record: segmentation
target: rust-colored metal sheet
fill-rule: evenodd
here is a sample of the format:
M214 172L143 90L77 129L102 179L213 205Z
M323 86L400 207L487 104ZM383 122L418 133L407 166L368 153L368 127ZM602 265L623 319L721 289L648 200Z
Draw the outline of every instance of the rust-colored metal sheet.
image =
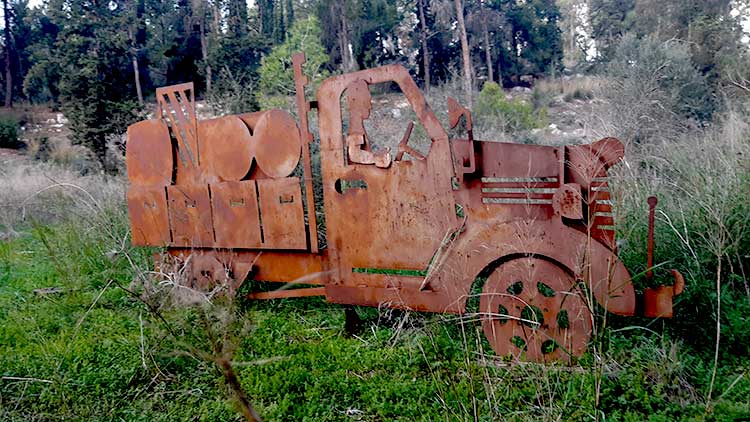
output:
M212 247L214 243L211 203L209 198L208 185L174 185L167 187L167 194L169 202L169 217L171 225L172 239L172 245L186 247Z
M131 241L134 246L165 246L170 244L171 240L166 194L166 187L153 187L131 186L127 193L127 201L131 227Z
M302 152L304 177L304 181L308 221L308 232L310 243L310 251L313 253L318 253L317 222L317 217L315 208L312 163L310 148L310 144L314 142L313 134L309 132L309 127L308 114L311 110L311 104L306 100L305 87L309 83L309 79L303 72L302 67L306 60L304 53L295 53L292 58L293 65L298 116L300 123L300 134L302 141Z
M254 140L243 120L236 116L227 116L219 118L200 121L198 125L200 164L205 179L210 182L227 181L239 181L246 177L250 171L254 156Z
M134 185L149 186L169 186L172 182L173 171L174 165L172 155L172 148L168 126L162 120L146 120L132 125L127 129L127 145L126 164L130 183Z
M299 178L267 179L257 181L263 241L263 248L288 249L306 249L307 243L305 232L304 215L301 196L301 187Z
M466 134L451 140L406 69L396 64L334 76L320 83L315 101L307 101L305 91L310 79L303 74L304 54L292 58L299 125L287 111L271 110L197 121L192 83L157 89L158 120L138 123L128 131L129 206L134 245L166 245L171 256L186 264L190 287L205 290L225 286L231 295L247 277L269 282L311 284L317 288L250 293L250 299L266 299L321 295L336 303L394 307L429 312L464 313L469 303L478 302L484 333L496 354L534 361L571 360L583 353L592 330L594 303L618 315L672 316L672 298L684 289L684 278L676 271L674 285L648 289L638 298L629 273L617 256L613 199L609 189L608 170L625 156L622 143L611 137L587 145L563 146L526 145L475 140L471 112L449 98L448 123L456 130L463 119ZM375 86L400 92L399 113L413 118L386 144L379 120L389 115L379 111ZM313 139L307 114L317 110L320 154L311 154ZM653 238L650 234L648 269L653 268ZM470 297L479 287L476 280L486 280L478 297ZM317 204L313 181L323 188ZM325 235L326 244L318 245L318 235ZM320 230L316 221L324 216L325 223ZM582 284L589 296L578 291Z
M314 288L291 289L287 290L278 290L266 292L256 292L246 295L250 299L259 299L261 300L287 298L296 298L318 296L325 296L325 287L316 287Z
M229 284L229 279L227 269L214 254L198 253L190 254L188 262L189 268L186 272L187 278L187 286L200 291L209 292L219 287Z
M647 317L657 318L662 317L672 318L673 314L673 298L679 295L684 291L685 283L684 277L679 271L672 269L671 273L674 279L674 284L670 286L660 286L653 288L648 288L644 291L643 300L643 315ZM647 259L646 282L650 285L653 278L653 258L655 243L654 237L655 233L655 210L658 200L655 196L650 196L647 200L649 208L648 233L647 246Z
M156 93L157 105L157 117L168 122L172 134L176 140L176 184L186 183L190 184L200 177L199 166L198 133L195 105L194 87L193 82L161 88L157 88Z
M585 349L592 329L593 318L581 291L577 289L575 279L558 265L538 258L519 258L503 264L492 273L484 285L480 299L480 312L483 328L495 352L502 356L508 355L538 362L565 359L581 355Z
M270 110L262 115L258 120L253 133L255 140L255 158L260 169L265 174L274 178L282 178L290 175L299 163L301 148L301 141L299 131L293 118L287 113L281 110Z
M225 182L210 185L211 197L213 208L213 216L216 247L225 248L260 248L262 244L257 188L254 179L238 182Z

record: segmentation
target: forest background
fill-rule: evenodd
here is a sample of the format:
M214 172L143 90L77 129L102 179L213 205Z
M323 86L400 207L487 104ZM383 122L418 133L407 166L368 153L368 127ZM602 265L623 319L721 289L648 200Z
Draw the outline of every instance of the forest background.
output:
M750 100L749 2L745 0L261 0L50 0L30 4L25 0L2 0L2 53L0 61L0 273L0 419L236 420L243 414L243 394L265 420L747 420L750 416ZM573 366L505 365L482 353L477 334L445 316L360 309L367 326L360 336L346 337L341 308L313 299L248 303L159 313L132 294L132 282L151 271L150 251L129 248L123 157L126 126L153 113L155 87L194 81L203 117L278 107L292 110L291 53L305 51L314 85L331 75L397 62L408 68L442 120L449 94L473 109L477 135L483 139L549 144L589 142L612 135L626 143L627 159L611 174L620 254L642 289L645 269L646 196L659 195L656 259L663 283L667 266L685 272L688 286L671 320L622 320L602 315L588 354ZM386 92L378 94L391 122L399 101ZM237 376L237 384L226 381L227 362ZM404 133L386 126L377 128L384 133Z

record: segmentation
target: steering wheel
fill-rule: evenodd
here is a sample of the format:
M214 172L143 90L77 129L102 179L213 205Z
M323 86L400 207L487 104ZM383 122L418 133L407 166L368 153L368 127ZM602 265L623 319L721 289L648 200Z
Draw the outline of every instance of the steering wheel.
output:
M414 126L414 122L410 122L406 130L404 135L398 145L398 151L394 161L402 161L404 153L407 153L416 159L421 160L425 159L424 155L423 155L409 146L408 143Z

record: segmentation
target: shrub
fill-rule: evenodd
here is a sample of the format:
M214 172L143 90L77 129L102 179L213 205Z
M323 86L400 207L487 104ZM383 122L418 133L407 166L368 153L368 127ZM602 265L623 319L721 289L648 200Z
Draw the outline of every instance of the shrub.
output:
M320 41L321 28L317 18L311 16L306 19L296 21L292 27L287 39L284 43L273 48L270 54L264 57L259 71L260 77L260 92L264 95L259 98L262 107L266 96L283 95L293 95L295 91L293 77L293 71L291 57L294 53L301 51L306 54L306 61L303 67L305 74L310 76L312 84L319 82L328 75L323 66L329 59Z
M689 46L680 40L672 40L664 42L648 37L640 39L628 34L619 42L612 61L606 66L605 73L607 82L598 96L604 98L611 106L611 121L615 124L618 136L624 141L634 141L640 143L654 143L660 140L679 140L687 129L702 125L711 119L718 106L706 77L692 64Z
M531 100L534 108L537 109L545 108L552 104L555 100L555 96L553 92L545 89L537 85L535 85L531 96Z
M5 115L0 117L0 148L19 148L23 145L18 138L18 121L14 117Z
M685 273L687 284L685 293L677 298L675 317L666 323L685 343L706 353L712 352L715 345L718 293L717 282L721 292L721 351L724 358L746 354L750 344L746 335L750 294L747 253L750 247L750 168L746 158L750 153L750 128L747 111L735 110L726 113L709 128L682 135L681 141L652 145L646 150L628 154L627 165L618 166L613 173L619 220L618 225L625 241L620 249L621 257L634 274L644 274L646 260L645 251L647 227L645 197L652 194L659 197L656 232L655 263L666 263L665 268L655 271L656 276L664 276L656 282L670 282L666 268L675 268Z
M592 91L585 89L581 88L577 88L573 91L568 93L564 95L564 101L569 102L573 102L571 101L576 100L587 101L593 99L594 95Z
M503 132L509 133L529 130L540 126L540 121L539 117L536 113L532 104L522 100L516 99L510 100L506 99L505 94L498 84L491 82L487 82L480 93L475 107L475 111L477 116L476 120L482 122L486 122L491 125L498 128Z
M224 67L220 71L212 90L207 96L207 100L213 109L213 112L219 115L232 114L237 114L257 110L258 106L254 93L256 86L254 79L243 73L237 74L233 73L229 67Z

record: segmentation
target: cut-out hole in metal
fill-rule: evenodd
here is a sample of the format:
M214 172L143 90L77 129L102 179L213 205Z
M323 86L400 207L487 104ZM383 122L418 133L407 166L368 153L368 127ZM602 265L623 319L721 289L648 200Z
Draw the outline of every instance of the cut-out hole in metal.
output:
M517 281L514 283L506 289L507 292L512 295L516 295L516 296L522 293L523 289L523 282L521 281Z
M506 324L508 321L508 311L506 307L502 305L499 305L497 311L498 315L496 319L495 320L496 322L502 325Z
M524 308L521 313L522 323L527 326L533 328L537 328L541 327L544 323L544 319L542 310L535 306L531 305Z
M554 340L551 339L544 341L541 346L541 350L543 354L547 354L552 353L559 348L559 344Z
M564 329L568 329L570 326L567 310L562 309L558 314L557 317L557 324L559 328Z
M540 294L544 296L549 298L554 297L556 293L554 289L552 288L547 284L542 282L538 282L537 284L537 288Z
M513 336L510 340L511 343L517 347L521 349L525 349L526 345L526 341L522 338L519 336Z
M360 179L346 180L348 179L338 179L335 183L335 189L337 193L341 194L345 194L347 190L356 189L367 189L367 184L364 180Z

